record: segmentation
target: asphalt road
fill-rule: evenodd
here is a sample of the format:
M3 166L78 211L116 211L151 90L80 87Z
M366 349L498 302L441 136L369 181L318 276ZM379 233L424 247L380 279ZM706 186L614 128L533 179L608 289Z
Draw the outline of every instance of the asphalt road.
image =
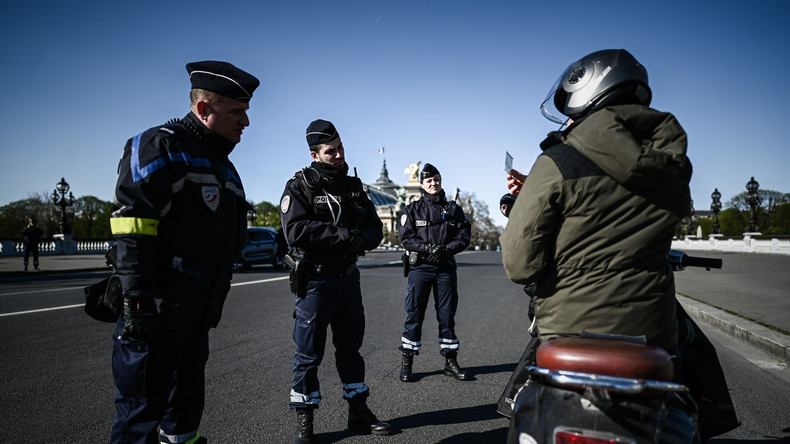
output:
M368 329L362 351L367 364L366 381L371 388L370 406L380 419L389 421L396 431L395 436L381 437L353 435L345 430L346 408L329 341L325 360L320 371L323 399L316 416L315 431L321 442L366 443L459 443L504 442L508 421L495 412L495 405L525 345L527 299L519 287L506 280L498 252L472 252L458 256L460 299L456 329L461 342L459 364L476 376L474 381L460 382L441 374L443 361L438 353L436 322L431 314L427 317L423 334L423 352L414 360L418 381L407 385L397 379L401 354L397 349L405 315L403 305L405 283L397 253L368 254L360 263ZM102 278L100 273L52 277L41 281L0 281L0 442L107 442L112 421L114 388L110 367L112 325L91 320L81 311L82 286ZM294 346L291 338L293 299L288 291L287 274L262 265L236 277L219 327L211 332L211 354L207 369L207 403L200 432L212 442L291 443L295 432L295 415L287 409ZM716 441L720 443L786 439L790 434L786 405L790 405L790 387L786 367L737 342L723 347L720 355L732 388L743 426ZM747 351L761 357L745 357Z

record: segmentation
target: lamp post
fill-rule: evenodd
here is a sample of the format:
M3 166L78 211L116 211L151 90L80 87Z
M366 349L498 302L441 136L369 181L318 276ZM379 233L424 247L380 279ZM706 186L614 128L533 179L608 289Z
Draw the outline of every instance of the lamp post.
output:
M712 200L711 209L713 212L713 223L711 231L711 234L721 234L719 224L718 218L718 214L721 209L722 205L720 201L721 194L716 187L714 191L711 195Z
M63 177L60 182L56 184L56 188L52 193L51 198L54 204L61 207L61 212L60 229L62 234L71 235L71 229L67 221L66 210L67 207L72 205L74 201L73 193L69 191L70 187ZM68 198L65 194L68 193Z
M687 236L692 236L693 224L693 215L695 214L694 205L693 199L690 199L690 211L688 219L687 232Z
M752 176L750 180L746 185L747 193L746 200L750 207L750 215L746 231L752 233L758 232L756 208L760 201L757 191L759 188L759 183Z

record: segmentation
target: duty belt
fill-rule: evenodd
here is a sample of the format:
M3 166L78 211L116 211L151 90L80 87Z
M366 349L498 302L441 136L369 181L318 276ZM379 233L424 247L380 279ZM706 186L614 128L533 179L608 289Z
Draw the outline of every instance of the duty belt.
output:
M356 263L347 264L345 265L331 264L315 265L315 274L322 276L331 277L339 277L346 276L354 272L357 268Z

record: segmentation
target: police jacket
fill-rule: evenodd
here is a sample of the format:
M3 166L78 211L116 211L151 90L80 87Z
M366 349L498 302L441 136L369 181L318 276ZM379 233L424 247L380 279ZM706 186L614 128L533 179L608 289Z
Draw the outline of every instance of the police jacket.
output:
M173 120L162 126L151 128L129 140L123 151L115 193L115 209L110 220L112 232L118 246L117 271L121 279L124 297L137 298L162 298L160 308L161 328L168 328L186 334L217 326L230 284L232 265L242 246L246 230L246 212L249 207L238 173L228 157L235 144L207 129L194 114L190 113L185 118Z
M470 244L471 225L460 206L453 201L448 202L443 189L441 192L435 195L425 194L418 200L406 206L399 220L399 233L402 245L407 250L420 253L425 252L428 244L442 245L447 248L449 255L454 255L466 249Z
M358 251L352 238L357 235L361 238L364 250L371 250L377 247L383 238L382 223L377 214L374 205L363 188L362 182L358 178L347 175L348 169L347 163L340 168L324 163L314 162L310 165L298 172L287 182L281 200L281 219L283 231L293 257L306 260L314 264L347 265L353 264L364 251Z
M686 154L687 135L672 115L639 105L621 105L604 108L575 123L563 133L554 133L540 145L545 150L535 162L512 209L506 229L500 238L503 264L509 279L525 285L536 284L534 296L538 330L542 338L554 335L577 335L584 331L640 336L645 335L649 343L669 348L677 342L673 275L666 259L677 223L690 213L689 185L691 166Z

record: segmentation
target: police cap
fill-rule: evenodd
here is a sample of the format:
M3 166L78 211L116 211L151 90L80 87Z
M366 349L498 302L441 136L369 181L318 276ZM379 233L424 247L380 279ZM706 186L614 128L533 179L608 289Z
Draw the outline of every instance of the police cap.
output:
M221 95L241 102L248 103L253 95L253 91L261 84L257 78L227 62L215 61L200 61L186 64L186 68L190 76L192 89L201 89L211 91Z
M306 138L308 146L312 146L320 144L324 144L336 139L339 135L333 124L328 121L319 119L310 123L306 130Z
M430 164L431 163L426 163L423 168L421 173L420 174L420 183L425 179L437 175L441 174L440 173L437 168Z

